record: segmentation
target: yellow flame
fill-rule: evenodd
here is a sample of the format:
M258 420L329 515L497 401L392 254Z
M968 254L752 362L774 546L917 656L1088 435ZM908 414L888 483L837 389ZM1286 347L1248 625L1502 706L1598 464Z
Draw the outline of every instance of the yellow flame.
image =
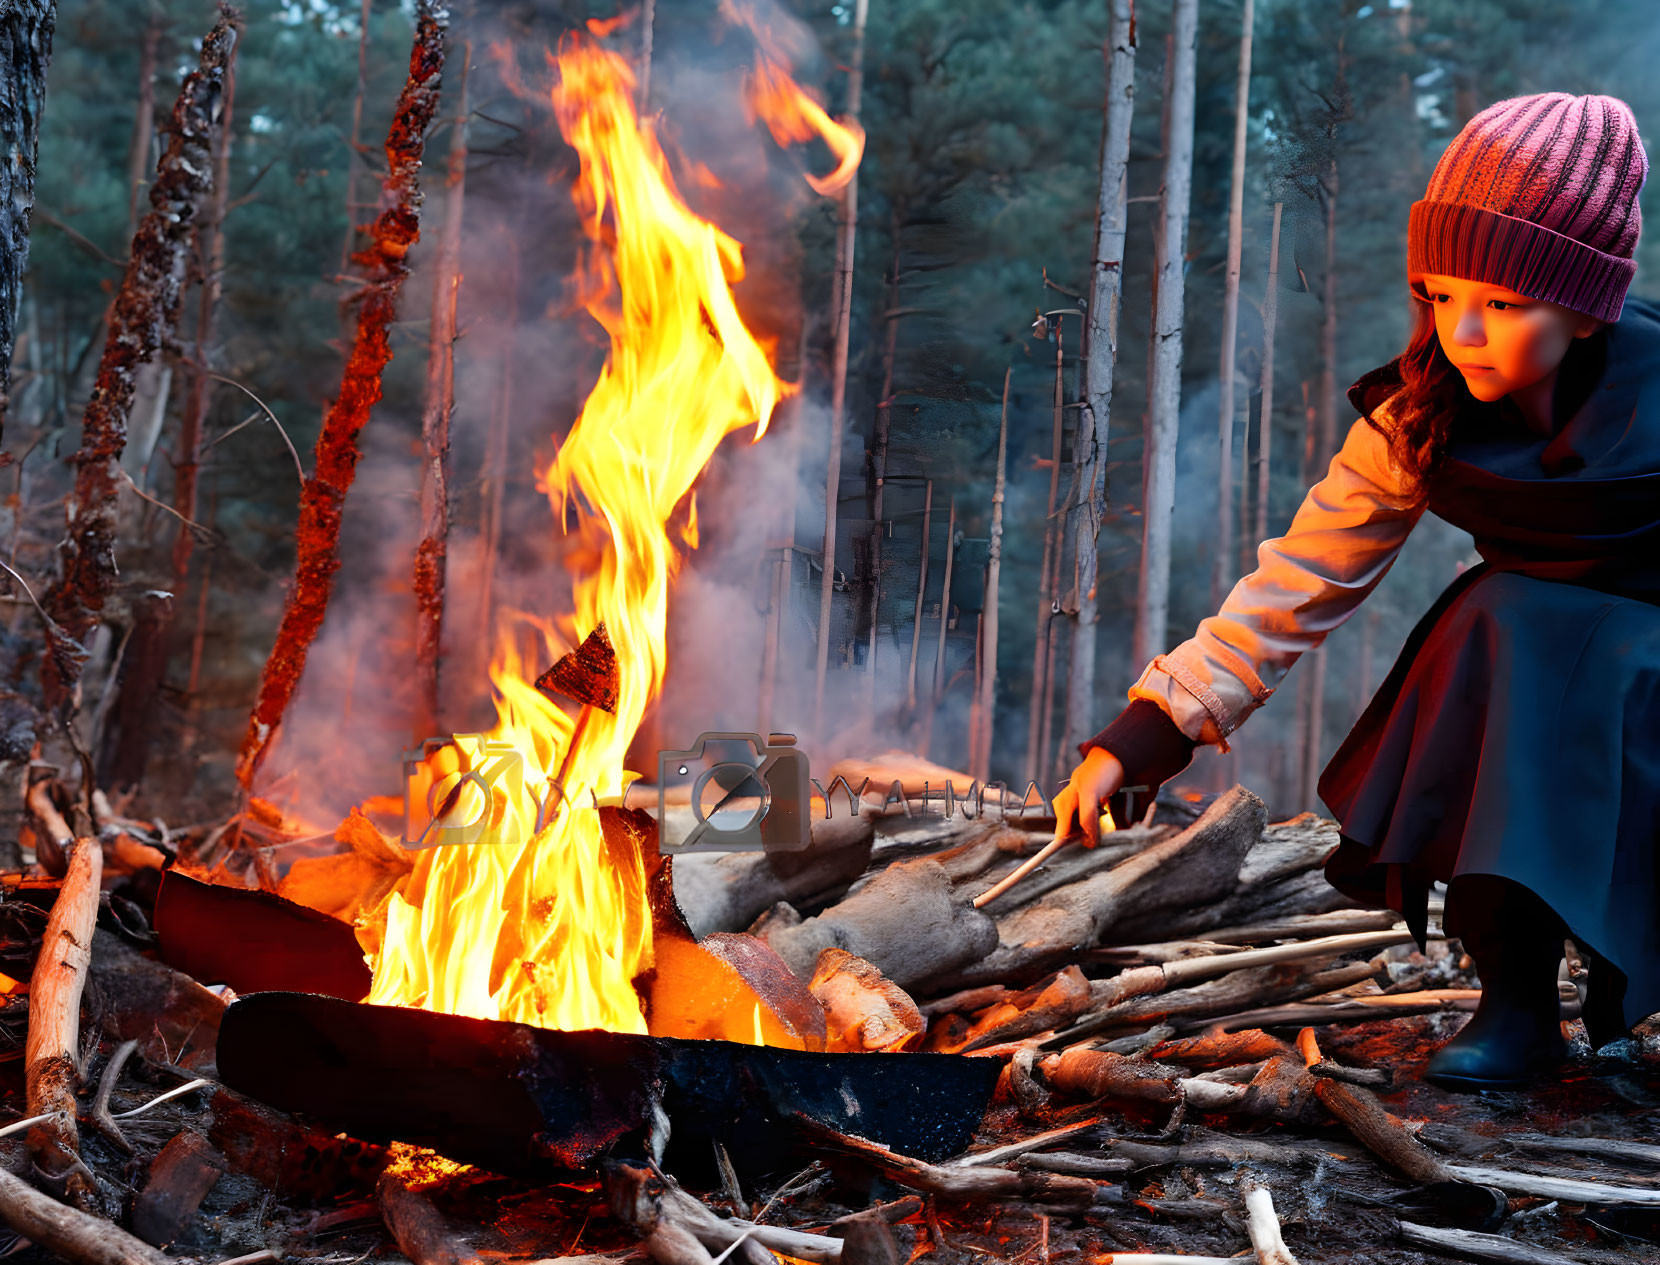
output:
M491 841L426 849L403 891L389 899L380 943L366 932L374 969L370 1001L570 1029L646 1030L633 979L652 965L652 928L639 855L609 848L590 803L620 795L629 779L624 755L649 703L661 690L666 666L667 592L682 560L679 544L695 546L697 521L687 498L722 437L752 423L758 440L786 387L738 313L731 287L743 274L740 244L685 206L654 135L634 115L634 79L624 60L582 37L561 46L552 103L562 131L581 159L574 194L591 247L580 285L584 305L609 336L609 357L580 415L541 480L559 523L575 516L585 567L574 576L572 638L529 616L517 616L490 669L499 720L488 738L511 744L523 768L497 787L488 809ZM531 684L542 667L603 621L616 652L621 685L614 714L592 709L580 728ZM538 826L538 800L563 766L569 807ZM431 778L453 777L464 753L429 761Z

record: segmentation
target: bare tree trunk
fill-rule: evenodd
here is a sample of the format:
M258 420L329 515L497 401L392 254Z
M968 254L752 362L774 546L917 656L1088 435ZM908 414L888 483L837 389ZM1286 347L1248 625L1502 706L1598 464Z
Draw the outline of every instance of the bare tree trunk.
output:
M1065 713L1064 750L1071 752L1092 733L1098 620L1098 539L1109 493L1108 440L1118 344L1118 322L1122 293L1122 268L1127 225L1127 180L1137 46L1134 21L1134 0L1109 0L1109 33L1104 51L1107 67L1096 233L1087 319L1086 406L1080 421L1076 448L1079 494L1074 520L1074 553L1078 612L1074 628Z
M178 518L172 553L172 599L155 603L152 617L135 622L114 714L114 740L104 781L113 786L135 785L143 778L154 738L154 717L180 601L187 588L195 538L189 524L197 518L197 484L211 379L208 363L212 352L216 310L222 287L225 252L224 220L227 213L230 156L233 142L236 51L234 45L227 55L214 145L213 178L206 220L196 232L196 267L200 278L189 392L186 396L173 466L174 478L173 507ZM159 400L165 406L165 385Z
M637 77L637 112L642 118L648 115L652 68L655 15L655 0L643 0L640 19L641 27Z
M370 42L370 27L372 12L372 0L362 0L360 14L360 36L358 44L358 67L347 153L347 173L345 197L345 223L338 272L343 275L348 273L358 230L359 193L358 177L365 149L361 141L361 126L367 87L367 61Z
M926 758L930 754L934 721L944 693L947 635L951 612L951 594L957 538L957 516L954 494L950 500L947 541L947 554L942 583L942 592L935 658L929 704L924 713L923 733L919 753Z
M1065 621L1059 617L1063 612L1061 605L1061 590L1062 556L1065 544L1060 517L1055 522L1056 545L1048 587L1052 596L1044 636L1044 651L1042 711L1040 725L1041 741L1038 766L1040 778L1048 776L1053 772L1054 732L1055 668L1057 656L1057 645L1061 627Z
M11 357L15 338L14 320L19 308L22 279L28 263L29 216L33 203L39 130L55 21L54 0L18 0L0 11L0 56L10 71L0 82L0 181L0 437L3 433L9 398Z
M177 319L188 249L200 202L211 188L213 131L227 60L238 33L224 12L204 43L198 67L187 77L172 111L170 140L150 192L152 206L135 235L122 285L116 300L95 386L83 419L75 485L66 506L67 526L62 577L47 596L46 607L71 639L82 644L97 625L116 580L115 535L121 454L125 445L136 368L155 355L171 336ZM44 659L43 684L49 707L72 705L83 661L75 654L50 654Z
M360 254L368 266L354 342L346 363L340 391L327 413L316 444L314 471L304 486L296 535L296 575L272 652L262 672L259 694L238 754L237 777L245 791L250 789L304 671L306 656L325 615L339 561L338 546L343 503L355 477L358 436L381 392L381 373L390 358L389 330L396 313L397 297L407 273L406 255L419 236L417 180L425 135L436 108L444 57L446 15L429 0L419 0L409 75L397 105L387 139L388 174L383 185L384 209L372 229L372 245Z
M153 7L146 22L140 50L138 97L129 143L128 166L128 211L124 239L130 241L137 230L146 180L154 165L155 81L159 48L165 25L161 12ZM129 439L123 451L122 469L143 485L145 471L164 422L173 369L165 360L150 360L136 369Z
M1056 506L1063 437L1063 324L1058 318L1055 322L1056 354L1049 484L1035 626L1032 689L1028 704L1028 739L1022 782L1028 785L1045 765L1047 716L1045 701L1049 691L1048 671L1050 660L1049 632L1054 602L1052 579L1057 541Z
M796 500L794 493L799 473L799 459L802 439L800 413L801 396L799 392L784 403L786 426L778 441L784 444L786 486L791 494L781 498L778 544L774 561L760 677L757 695L757 732L765 733L775 728L773 714L782 634L792 599L796 524ZM799 327L795 381L804 387L811 322L803 318Z
M1319 478L1336 449L1337 277L1336 226L1338 187L1338 165L1335 153L1330 161L1325 186L1326 213L1320 384L1316 410L1319 431L1314 475ZM1312 652L1310 702L1304 758L1302 807L1313 810L1323 745L1323 732L1326 661L1326 647L1324 643ZM1342 56L1340 51L1339 93L1342 89Z
M468 146L467 80L472 42L463 40L446 177L444 212L434 265L434 287L429 326L427 374L422 429L425 458L421 488L422 538L416 550L413 578L417 609L415 742L439 733L441 715L439 686L446 584L449 513L450 421L454 406L454 348L461 277L460 253Z
M1255 536L1260 541L1270 538L1268 525L1271 479L1275 350L1280 242L1283 202L1275 202L1274 209L1268 275L1263 304L1263 335L1257 477Z
M1003 390L997 460L994 482L989 540L987 575L981 628L982 650L982 668L979 679L978 707L980 718L978 747L972 756L969 772L972 778L984 784L988 778L995 714L998 632L998 607L1006 475L1008 407L1012 369L1006 369Z
M1235 415L1235 367L1243 229L1243 209L1254 8L1253 0L1243 0L1228 226L1228 237L1219 376L1219 446L1218 535L1211 584L1211 610L1219 610L1231 586L1229 573L1232 562L1232 444Z
M1191 180L1194 121L1197 0L1174 0L1169 140L1161 189L1163 218L1156 263L1158 278L1151 364L1148 473L1136 641L1138 663L1163 649L1167 638L1176 450L1179 416L1184 297L1183 274Z
M923 516L918 585L913 618L913 636L907 675L906 706L908 713L914 716L916 701L917 660L920 648L921 627L929 569L929 552L931 528L932 479L928 479L925 484L925 500Z
M493 644L496 565L500 549L507 480L509 441L514 410L514 360L517 341L519 288L518 273L518 247L511 233L504 247L509 256L508 277L502 303L502 327L495 332L500 350L500 373L484 456L481 493L482 547L477 643L487 655Z
M836 335L831 385L831 413L826 485L825 521L815 675L814 727L822 733L835 566L836 534L850 332L850 316L857 217L858 174L856 170L841 193L841 214L838 221L835 290ZM861 106L863 71L863 45L869 0L855 0L853 43L847 90L847 117L857 123Z
M883 359L883 379L875 420L875 431L871 455L874 489L870 546L871 571L869 585L870 619L866 663L867 687L866 712L874 724L877 693L878 630L882 587L885 484L891 422L891 405L899 323L900 214L896 207L893 216L893 255Z

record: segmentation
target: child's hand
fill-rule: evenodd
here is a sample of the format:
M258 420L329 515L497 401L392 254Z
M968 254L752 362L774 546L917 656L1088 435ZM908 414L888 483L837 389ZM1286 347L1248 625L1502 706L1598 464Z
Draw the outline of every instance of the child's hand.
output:
M1099 843L1100 828L1099 820L1104 802L1122 787L1125 772L1118 760L1102 748L1093 747L1073 773L1069 784L1059 792L1055 801L1057 816L1056 841L1081 832L1084 847L1093 848Z

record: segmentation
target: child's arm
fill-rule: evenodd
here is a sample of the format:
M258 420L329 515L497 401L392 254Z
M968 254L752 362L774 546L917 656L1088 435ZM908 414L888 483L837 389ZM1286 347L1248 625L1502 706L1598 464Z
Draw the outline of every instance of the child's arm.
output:
M1202 620L1195 636L1149 664L1129 691L1130 704L1111 725L1079 747L1082 755L1098 745L1124 765L1124 785L1158 784L1187 766L1197 745L1207 743L1229 750L1225 738L1271 695L1297 659L1348 618L1388 571L1428 502L1391 456L1388 439L1363 418L1355 421L1324 478L1309 490L1286 535L1259 544L1257 569L1239 580L1217 614Z

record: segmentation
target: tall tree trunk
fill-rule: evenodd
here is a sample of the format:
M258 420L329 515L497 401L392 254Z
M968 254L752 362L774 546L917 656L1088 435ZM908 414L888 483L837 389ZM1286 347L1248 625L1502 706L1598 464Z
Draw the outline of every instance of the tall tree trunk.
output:
M949 506L946 560L942 583L942 591L936 649L929 704L925 710L922 736L918 753L927 759L930 754L934 721L944 693L948 625L951 617L951 598L954 564L958 533L954 493Z
M866 668L867 680L866 713L874 723L877 693L878 632L882 588L885 485L891 424L891 404L900 314L899 299L899 273L901 254L900 213L896 205L892 218L893 252L883 356L883 380L874 422L874 433L870 459L873 482L869 593L870 613Z
M1231 586L1232 550L1232 444L1235 419L1235 367L1243 229L1243 204L1247 148L1247 132L1254 8L1253 0L1243 0L1234 128L1226 266L1219 375L1219 445L1218 532L1211 584L1211 610L1219 610Z
M230 10L225 11L204 41L198 67L187 77L172 111L169 142L150 190L151 207L134 236L126 271L114 307L95 385L83 418L76 479L66 507L67 527L62 576L47 596L45 607L73 642L83 643L97 625L116 580L115 535L121 454L125 445L136 368L151 358L172 336L177 319L189 245L201 202L212 185L214 128L228 57L237 37ZM72 652L49 654L44 661L43 688L49 707L72 705L84 659Z
M210 369L217 304L221 293L225 255L224 221L228 208L229 163L233 141L236 50L227 54L214 148L213 179L206 218L196 232L197 308L189 382L173 464L174 477L173 508L179 519L172 548L172 599L147 604L150 616L135 622L113 718L113 739L103 780L113 787L140 783L155 739L154 718L179 605L187 589L195 539L192 529L184 525L196 521L201 447L211 381ZM159 399L165 404L165 389Z
M1268 275L1263 304L1263 335L1259 424L1255 534L1258 541L1268 540L1273 426L1275 350L1280 243L1283 202L1274 203Z
M1028 703L1028 738L1022 780L1023 785L1035 780L1045 766L1047 715L1045 704L1050 688L1048 673L1050 662L1049 631L1054 603L1054 559L1058 535L1056 511L1064 425L1063 374L1063 323L1058 317L1054 323L1056 346L1055 375L1052 412L1052 442L1049 462L1050 478L1044 529L1044 544L1040 569L1035 628L1031 694Z
M55 21L55 4L50 0L17 0L0 11L0 58L9 71L0 81L0 144L4 157L0 164L0 438L3 434L9 398L11 357L15 337L14 320L19 308L22 278L28 263L29 215L33 202L39 130Z
M1118 327L1127 221L1128 159L1134 100L1134 73L1137 49L1133 0L1109 0L1109 32L1103 52L1107 63L1107 87L1103 122L1097 220L1087 321L1086 399L1075 448L1079 493L1074 514L1074 548L1077 608L1068 678L1064 738L1065 751L1072 752L1091 734L1095 699L1095 666L1099 617L1098 584L1098 540L1109 494L1108 438L1118 344Z
M444 210L435 261L422 432L425 459L421 487L422 538L416 550L413 579L417 610L415 742L440 733L440 671L445 600L449 514L450 422L454 406L454 352L461 271L460 254L468 147L468 104L467 87L471 42L463 40L446 177Z
M792 600L796 526L796 499L793 493L799 476L799 460L802 440L801 407L802 395L799 391L783 404L784 431L779 440L784 446L784 484L792 494L781 498L778 541L772 574L761 671L757 694L757 733L765 733L774 729L774 703L783 633ZM811 322L803 317L799 326L794 381L804 387ZM799 259L794 267L799 281Z
M482 554L476 643L487 657L494 641L495 574L500 547L506 493L510 431L515 408L514 389L515 354L517 345L519 290L518 250L516 237L510 234L503 247L509 258L504 294L500 310L502 317L495 341L500 350L497 390L484 454L481 487Z
M346 363L340 392L328 410L315 447L314 471L303 488L296 537L295 578L239 753L236 775L245 791L249 791L305 668L306 655L321 625L339 565L338 541L345 498L355 477L358 436L382 390L381 373L391 356L389 329L396 315L396 300L407 272L406 255L419 236L417 180L425 135L436 108L444 59L445 11L428 0L419 0L409 75L396 107L386 144L388 167L382 194L386 207L373 225L371 245L357 256L367 269L355 339Z
M979 677L978 712L980 719L977 748L973 753L969 770L971 777L983 785L988 777L995 717L998 635L998 609L1006 475L1008 407L1012 369L1006 369L1003 389L997 459L992 500L986 581L981 627L982 667Z
M914 717L917 698L916 690L917 662L920 649L921 630L929 568L929 554L931 531L932 493L933 479L927 479L925 485L925 499L922 525L918 584L913 616L913 637L907 673L906 706L908 715Z
M1156 258L1158 285L1154 320L1148 472L1137 616L1136 661L1141 663L1163 649L1167 638L1176 447L1179 426L1180 380L1183 340L1183 276L1191 180L1194 122L1197 0L1174 0L1169 140L1161 189L1164 222Z
M1336 389L1338 348L1336 219L1338 200L1338 161L1333 154L1324 184L1325 202L1325 273L1322 290L1323 311L1319 394L1315 404L1318 429L1315 477L1319 477L1336 451ZM1313 809L1323 745L1323 732L1326 661L1326 647L1324 643L1312 652L1311 679L1302 782L1302 801L1305 809ZM1342 76L1340 57L1340 85Z
M815 666L814 728L822 734L825 717L825 697L835 564L838 507L850 334L850 318L857 219L858 173L856 169L841 194L837 234L837 260L834 284L835 344L831 381L831 413L826 485L825 525ZM862 105L863 47L869 0L855 0L852 53L849 68L846 116L856 124Z
M655 18L655 0L643 0L640 19L641 24L637 79L637 94L636 111L642 118L648 115L652 67Z
M361 0L360 21L357 61L357 73L348 143L345 200L345 226L341 248L338 272L343 275L349 271L358 230L359 196L359 171L365 160L365 149L361 139L361 126L367 87L367 62L370 43L370 29L372 13L372 0Z

